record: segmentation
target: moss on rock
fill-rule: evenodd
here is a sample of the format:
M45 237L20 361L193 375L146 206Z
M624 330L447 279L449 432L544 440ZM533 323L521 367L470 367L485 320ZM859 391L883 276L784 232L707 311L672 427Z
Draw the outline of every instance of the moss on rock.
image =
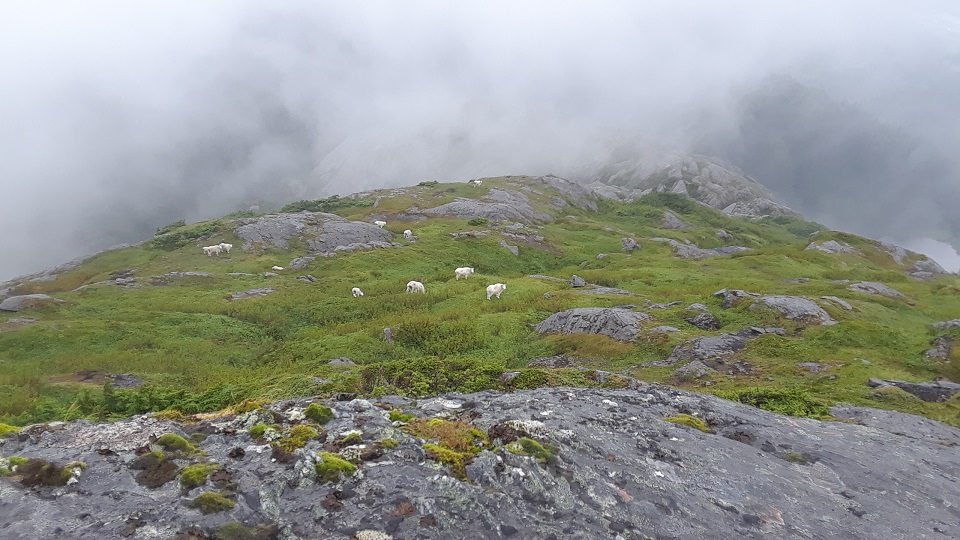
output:
M676 415L664 418L665 421L689 427L708 433L715 433L702 419L686 414L681 413Z
M210 514L225 511L234 508L236 503L232 500L216 492L207 492L198 496L190 503L190 507L197 509L204 514Z
M319 455L321 461L316 464L315 468L318 479L323 482L336 482L340 480L341 474L345 476L352 476L356 471L356 466L348 461L342 459L339 455L329 452L324 452Z
M321 425L325 424L332 420L335 416L331 408L317 403L312 403L305 409L304 413L305 417Z

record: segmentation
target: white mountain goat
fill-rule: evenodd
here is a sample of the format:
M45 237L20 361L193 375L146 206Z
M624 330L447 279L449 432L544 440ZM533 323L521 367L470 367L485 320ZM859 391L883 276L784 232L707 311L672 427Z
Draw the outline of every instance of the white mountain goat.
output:
M220 248L225 251L229 254L232 248L233 248L233 244L223 242L219 244Z
M413 234L411 230L408 229L403 231L404 238L407 240L410 240L413 236Z
M360 288L356 287L353 287L351 291L354 298L360 297L364 296L364 294Z
M414 292L425 293L425 289L424 284L418 281L409 281L405 291L409 293Z
M273 265L272 270L276 271L280 271L284 270L284 268L280 266L274 266Z
M495 296L499 299L502 292L506 290L507 286L502 283L498 283L490 285L486 288L487 296L487 300L490 300L492 296L497 295Z
M202 248L205 254L209 257L215 254L219 257L220 253L221 253L222 249L220 245L215 245L213 246L208 246Z
M478 187L482 185L482 180L476 179L468 181L468 184Z
M376 225L381 228L384 228L386 224L386 222L381 220L377 220L377 221L372 222Z
M470 267L460 267L455 269L456 280L458 280L462 277L465 279L467 279L469 275L473 274L475 272L474 268Z

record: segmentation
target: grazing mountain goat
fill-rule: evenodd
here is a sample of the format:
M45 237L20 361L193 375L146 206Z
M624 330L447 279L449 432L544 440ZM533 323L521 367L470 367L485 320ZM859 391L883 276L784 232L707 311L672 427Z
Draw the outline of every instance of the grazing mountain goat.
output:
M470 267L460 267L455 269L456 280L459 280L462 276L465 280L470 275L474 273L474 268Z
M468 184L470 184L476 187L478 187L482 185L482 180L476 179L468 181Z
M280 266L274 266L273 265L272 270L276 271L280 271L284 270L284 268Z
M354 298L360 297L364 296L364 294L360 288L356 287L353 287L351 291Z
M209 257L215 254L219 257L222 249L220 245L216 245L214 246L208 246L202 248L205 254Z
M490 300L494 294L499 299L502 292L506 290L507 286L502 283L498 283L490 285L486 288L487 296L487 300Z
M422 282L416 281L409 281L405 291L409 293L414 292L425 293L425 288Z
M225 251L229 254L232 248L233 248L233 244L225 243L223 242L219 244L220 248Z
M386 224L386 222L384 221L378 220L373 222L376 225L381 228L384 228Z
M411 230L408 229L403 231L404 238L407 240L410 240L413 236L413 234Z

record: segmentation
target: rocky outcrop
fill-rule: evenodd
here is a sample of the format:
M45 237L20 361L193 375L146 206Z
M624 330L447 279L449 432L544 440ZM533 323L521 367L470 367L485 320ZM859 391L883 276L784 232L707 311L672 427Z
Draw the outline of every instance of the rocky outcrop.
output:
M837 324L835 320L831 318L829 314L813 301L806 298L783 295L761 296L750 308L751 310L766 307L777 311L783 317L793 321L808 324L830 325Z
M385 539L604 538L845 538L856 540L955 537L960 532L949 501L960 499L954 453L944 450L960 443L960 430L906 414L850 407L833 409L850 423L788 418L714 397L633 381L623 390L549 388L511 393L453 394L417 402L394 396L381 397L381 404L421 417L463 418L493 439L462 468L468 481L459 480L424 449L424 441L396 427L386 413L364 400L321 402L334 409L335 417L323 427L323 436L292 452L279 452L246 434L255 422L270 421L283 433L296 423L310 399L285 401L243 415L183 424L143 416L107 424L77 422L3 441L0 454L38 457L57 464L86 463L75 483L61 487L25 487L13 476L0 480L3 503L0 526L5 536L26 540L53 538L212 538L232 530L251 538L256 527L261 534L288 539L329 538ZM207 462L220 467L197 487L183 487L175 480L151 489L135 483L138 448L149 448L149 434L175 433L187 437L192 432L207 434L197 446L206 456L185 456L175 461L174 479L187 463ZM356 461L357 473L330 481L318 479L315 465L322 450ZM187 506L206 492L225 493L232 507L206 515ZM687 417L700 421L707 432L664 420ZM536 442L543 452L528 443L514 444L520 436ZM337 445L350 432L355 442ZM889 495L893 485L901 496Z
M256 218L239 219L234 222L236 226L235 233L243 242L243 250L249 250L258 247L271 247L279 249L288 249L292 240L302 241L312 252L334 252L339 247L364 244L369 245L393 246L392 241L394 234L371 223L351 221L334 214L318 212L299 212L266 215Z
M637 250L641 250L642 246L633 238L621 238L622 248L622 252L631 252Z
M452 202L435 207L426 209L410 208L407 213L416 214L424 214L430 216L445 216L463 219L483 218L493 221L511 221L525 223L550 222L554 220L553 216L547 213L537 211L533 208L527 195L518 191L510 189L491 189L489 193L478 199L459 198Z
M650 316L641 312L635 312L627 309L611 308L576 308L553 314L536 326L536 331L541 334L556 333L568 334L581 333L605 335L620 341L633 341L636 337L641 328L642 323L652 320Z
M721 326L720 322L712 312L701 304L692 304L687 311L687 316L683 319L699 329L708 331L719 330Z
M925 351L924 356L933 360L949 360L951 357L955 340L950 338L940 336L931 341L932 348Z
M882 296L893 299L904 299L907 297L898 291L882 283L876 282L860 282L849 285L848 289L853 291Z
M583 287L587 285L586 281L580 276L574 274L570 279L570 283L572 287Z
M735 289L723 289L714 293L713 296L723 298L722 307L724 309L728 309L735 306L744 299L759 297L759 294Z
M820 298L836 304L848 311L851 311L853 308L848 302L835 296L831 296L821 296Z
M229 298L233 300L239 300L257 297L266 295L277 291L279 289L273 288L257 288L246 291L239 292L232 294Z
M748 248L737 246L728 246L704 249L691 242L680 242L674 239L662 238L651 238L652 241L667 243L675 250L675 255L682 258L698 260L700 259L727 255L738 252L750 250Z
M745 217L778 216L799 216L797 212L775 201L772 192L731 165L712 157L655 150L638 159L622 161L603 166L589 177L596 182L589 185L601 196L622 201L631 201L653 192L669 192L681 194L713 208L734 216Z
M305 268L317 258L308 256L306 257L301 257L295 258L288 263L287 268L300 270Z
M954 395L960 392L960 384L945 380L936 381L924 383L918 383L896 380L889 380L885 379L871 378L868 382L868 386L876 388L892 387L897 387L927 402L937 402L946 401Z
M830 240L818 244L815 242L810 243L805 249L808 250L815 250L830 254L846 253L847 254L859 254L859 251L848 244L839 242L835 240Z
M50 296L45 294L30 294L26 295L11 296L4 299L0 304L0 311L13 312L27 311L45 308L65 303L65 301Z
M678 230L688 230L693 228L693 227L678 217L677 215L670 211L664 211L663 215L663 219L660 226L662 228Z
M952 320L934 323L930 326L935 329L942 330L949 330L953 329L960 328L960 318Z
M643 365L656 366L668 366L697 360L704 361L723 360L727 357L743 349L748 340L755 338L767 333L773 333L781 335L785 332L783 328L750 328L733 333L726 333L715 336L706 336L694 338L676 346L668 357L664 360L648 362Z

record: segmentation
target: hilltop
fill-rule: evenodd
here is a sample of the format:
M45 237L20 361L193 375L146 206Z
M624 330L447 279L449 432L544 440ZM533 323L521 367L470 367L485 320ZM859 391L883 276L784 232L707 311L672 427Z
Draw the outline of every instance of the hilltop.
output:
M50 272L2 285L0 299L34 293L19 312L0 312L0 421L14 425L81 418L114 418L166 409L191 414L221 409L248 400L342 393L423 396L452 391L511 390L549 386L617 387L627 376L716 394L789 414L823 416L826 405L843 403L911 412L958 425L958 399L940 400L952 390L910 393L870 379L917 382L960 378L960 364L952 347L957 328L933 328L959 313L958 279L921 255L864 238L830 231L789 212L743 220L676 193L655 192L629 200L611 199L606 191L549 176L487 178L480 184L425 182L419 185L294 203L273 214L241 212L213 221L171 224L142 244L111 250ZM198 247L225 241L236 246L230 254L207 258ZM509 285L502 299L485 300L484 287L497 281ZM475 266L477 275L455 281L454 267ZM423 281L427 294L405 294L406 282ZM366 293L361 299L349 295L355 285ZM408 242L401 233L408 228L416 235Z

